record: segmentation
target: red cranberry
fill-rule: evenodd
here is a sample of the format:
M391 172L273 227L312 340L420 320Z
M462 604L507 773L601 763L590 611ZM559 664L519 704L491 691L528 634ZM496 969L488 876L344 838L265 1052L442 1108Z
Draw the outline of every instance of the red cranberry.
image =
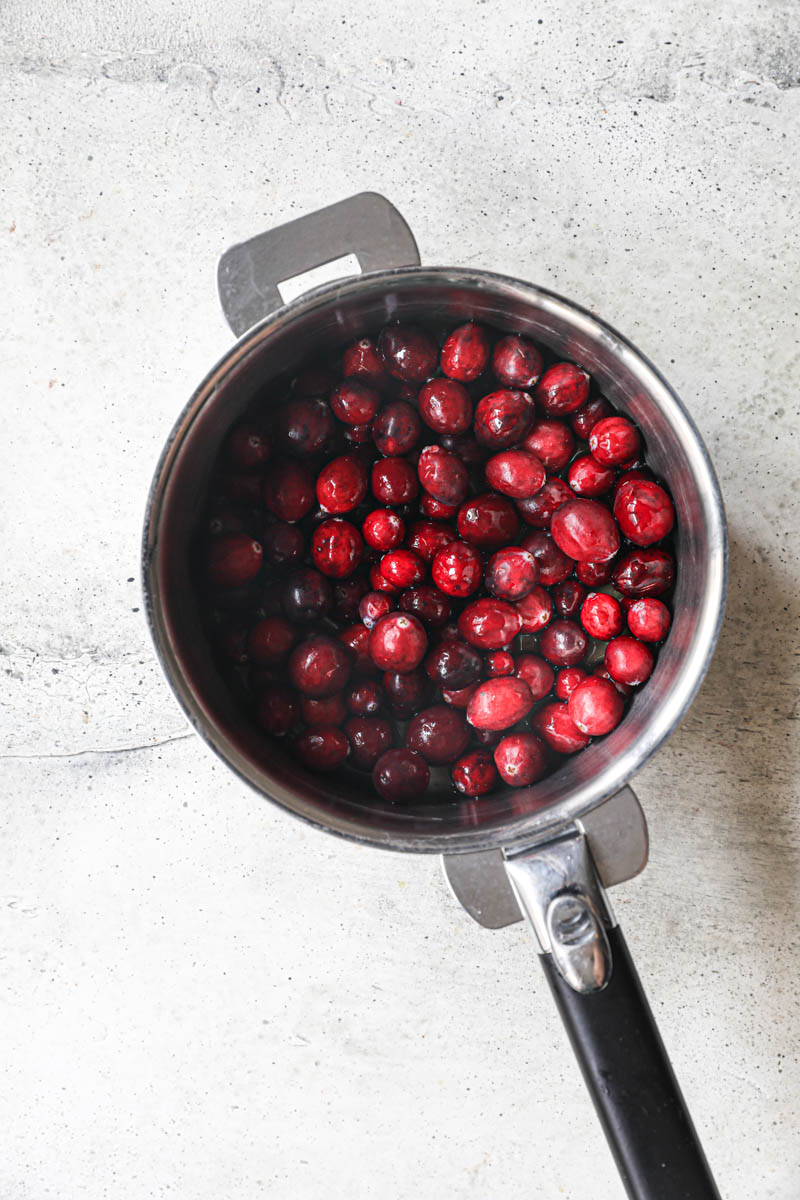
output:
M372 680L359 680L350 685L345 697L347 709L356 716L373 716L379 712L383 705L384 696L381 687Z
M315 621L324 616L330 611L333 603L333 594L331 586L327 579L317 571L310 568L302 568L289 575L283 586L281 599L284 611L289 620L294 623Z
M555 610L562 618L571 619L577 615L586 596L588 589L578 581L573 579L567 579L556 585L552 591Z
M587 373L572 363L565 362L555 364L544 373L538 383L534 392L534 399L541 409L550 415L559 415L573 413L585 405L588 399L590 379Z
M280 520L290 522L301 520L311 509L314 503L314 482L311 473L300 463L289 461L273 464L265 480L263 489L265 506Z
M545 531L535 530L525 536L520 544L522 548L531 553L537 562L540 584L545 587L549 587L567 578L572 572L574 561L556 543L551 535Z
M409 672L387 671L383 677L383 685L391 711L399 719L404 720L414 715L428 699L430 688L428 680L421 670Z
M601 463L608 466L616 466L626 463L637 455L641 444L640 436L634 424L626 418L618 416L612 416L600 420L592 429L589 439L591 454Z
M645 642L658 642L664 639L670 627L671 619L669 610L663 602L655 598L645 597L634 602L627 606L627 621L631 634L638 639Z
M570 423L575 434L580 438L588 441L591 431L599 421L613 414L612 405L603 396L595 396L582 407L570 416Z
M486 669L488 677L496 677L515 674L515 662L513 657L509 652L502 650L491 652L486 658Z
M225 446L226 456L233 467L242 471L257 471L263 469L271 455L271 444L269 436L256 425L249 423L244 423L234 428L229 434Z
M643 480L651 482L655 482L654 476L650 470L646 468L635 468L628 470L624 470L617 476L614 488L614 500L624 484L636 480Z
M413 671L422 661L426 653L428 640L424 627L418 619L411 614L401 613L384 616L378 621L370 636L370 654L376 665L382 670Z
M300 704L303 719L309 726L338 726L346 719L347 710L341 694L337 694L323 698L301 697Z
M380 568L382 575L398 588L408 588L420 583L424 579L426 571L424 562L420 556L411 550L401 548L384 555L380 562Z
M342 643L338 640L323 634L314 634L294 648L288 666L291 682L301 694L315 698L326 697L342 690L349 677L351 668L351 659Z
M600 641L607 641L621 633L623 626L623 616L622 609L618 601L613 596L600 592L592 592L586 598L582 605L580 612L580 620L587 633L592 637Z
M330 370L322 366L312 365L301 370L295 378L292 384L292 394L297 397L303 397L307 396L318 397L326 395L334 385L335 380Z
M554 674L552 667L544 659L537 655L529 653L524 653L517 658L515 674L527 684L534 702L541 700L549 693L553 686Z
M409 724L405 741L408 748L420 754L432 765L444 765L452 762L465 751L469 741L469 733L465 718L459 710L444 704L428 708L416 715Z
M476 682L459 689L451 689L441 688L441 693L445 703L457 709L465 710L472 696L479 685Z
M413 467L406 459L399 457L387 457L374 464L371 475L371 486L373 494L381 503L394 506L408 503L417 496L419 489L417 474Z
M462 637L470 644L480 649L489 650L500 649L508 645L519 632L522 624L520 616L514 606L503 600L494 598L476 600L468 605L461 614L458 620L458 629Z
M264 554L268 561L275 565L289 565L300 561L305 551L305 539L301 530L296 526L279 520L265 529L263 536L261 540Z
M345 721L343 728L350 745L351 756L350 761L356 768L367 771L371 771L380 757L393 747L394 739L394 731L392 723L385 718L373 716L353 716Z
M472 322L468 322L455 328L446 339L442 349L440 363L442 372L451 379L466 382L472 381L482 374L488 364L490 352L490 345L488 333L484 327Z
M493 595L504 600L513 601L521 599L530 592L537 582L539 574L539 569L535 558L527 551L518 547L508 547L497 552L490 558L486 570L486 587Z
M481 446L472 436L455 436L447 434L442 434L439 439L440 443L444 448L453 453L468 467L475 466L484 462L488 453L487 449Z
M474 729L473 735L473 741L477 743L480 747L494 747L501 739L503 735L501 730L479 729Z
M587 637L583 629L574 621L559 619L551 623L542 634L540 641L540 649L543 656L550 662L560 666L572 666L582 661L586 654L588 643Z
M594 498L602 495L610 490L614 484L615 476L613 468L602 465L591 455L583 455L576 459L570 464L567 477L570 488L578 496L588 498Z
M358 610L358 615L367 629L372 630L378 621L394 609L394 604L387 592L377 591L369 591L360 599Z
M613 684L624 698L634 690L631 686L614 679L603 664L602 662L592 670L592 675L604 679Z
M372 439L372 425L369 424L347 426L344 431L344 436L345 440L357 446L368 444Z
M382 455L395 457L407 454L414 448L420 438L421 424L417 412L410 404L403 400L395 400L386 405L378 414L372 425L372 435L376 446Z
M426 517L435 520L449 520L456 516L459 505L447 505L437 500L432 496L424 492L419 501L419 508L421 513Z
M529 389L537 383L542 370L542 356L533 342L519 334L510 334L500 339L495 346L492 358L492 369L499 382L505 387L515 389Z
M418 474L422 487L437 500L448 505L460 504L464 499L468 490L468 476L466 468L460 459L439 446L427 446L421 453L418 464Z
M349 623L358 619L358 606L362 597L370 590L368 580L361 575L357 575L339 581L333 585L334 604L333 613L335 619L341 622Z
M320 472L316 484L316 493L319 504L329 513L340 514L348 512L357 507L366 496L367 486L366 473L363 464L353 453L332 459Z
M458 690L478 681L482 672L483 664L479 654L473 648L462 641L446 637L430 653L425 662L425 669L429 678L441 687L450 690Z
M632 637L620 636L609 642L606 648L604 659L604 665L614 680L632 686L642 684L650 677L654 664L654 655L648 646Z
M624 707L623 698L613 684L597 676L591 676L580 684L570 695L568 703L568 712L578 729L590 736L601 736L608 733L617 726L622 718Z
M383 387L387 382L387 377L382 356L372 340L368 338L363 338L349 345L344 351L342 358L342 373L345 378L357 378L373 387Z
M567 703L553 702L536 712L531 720L535 730L552 749L562 754L572 754L583 749L588 745L589 737L578 729L569 714Z
M618 590L625 596L639 598L645 596L659 596L671 587L674 580L675 567L674 560L668 552L652 548L645 548L629 552L616 563L613 573L613 581Z
M423 794L427 788L430 774L428 765L421 755L407 749L392 749L385 752L378 760L373 770L372 779L375 789L385 800L393 802L411 800Z
M300 456L313 456L324 450L329 443L334 433L335 423L329 406L322 398L308 397L293 400L279 410L275 423L276 438L283 449Z
M485 468L486 480L490 487L515 499L525 499L531 497L541 488L545 481L546 473L541 461L531 452L523 449L509 449L494 455L487 463Z
M432 429L441 434L458 434L466 432L472 424L472 403L465 387L453 379L434 379L423 385L419 393L419 412L424 422Z
M374 672L375 666L369 654L369 645L370 631L364 624L359 622L343 629L338 632L337 637L342 644L349 649L354 657L353 667L355 671L366 673Z
M380 333L378 345L386 367L393 377L404 381L423 382L432 376L436 368L438 356L438 349L432 337L424 330L412 325L397 324L384 327Z
M472 751L461 758L454 765L451 772L454 785L459 792L469 797L477 797L485 795L494 790L498 783L498 773L491 754L486 750L481 749Z
M479 685L471 699L467 711L467 718L470 724L479 729L501 730L511 727L530 713L533 702L529 688L525 682L513 676L504 676L488 680Z
M562 504L572 498L574 494L565 481L557 477L552 477L547 479L543 486L535 495L523 500L516 500L516 506L523 519L527 524L539 529L549 529L553 515Z
M572 693L583 681L589 677L586 671L579 667L568 667L560 669L556 674L554 693L559 700L568 700Z
M288 656L296 640L296 634L292 625L282 616L270 616L261 620L251 629L248 640L248 653L251 660L259 666L272 666L283 662Z
M534 423L523 443L524 448L538 457L547 470L553 472L561 470L567 465L574 451L574 437L568 425L564 421L540 419Z
M360 533L353 524L339 517L322 522L315 530L312 539L311 548L312 558L317 569L327 576L339 579L349 576L356 570L363 553L363 543Z
M452 543L453 535L451 528L431 521L418 521L411 525L408 534L407 545L426 562L430 563L438 552Z
M259 573L262 563L262 546L246 533L232 533L217 537L210 542L206 559L206 572L210 583L217 587L240 587L252 580Z
M580 561L604 561L614 557L620 546L619 530L611 513L601 504L596 501L577 498L566 503L554 514L551 524L552 537L560 549L571 558Z
M449 600L437 588L427 585L404 591L399 598L397 607L402 611L412 613L430 629L438 629L445 625L450 618L451 608Z
M369 576L369 581L371 589L377 591L382 591L392 595L400 590L383 575L379 563L375 563L370 569Z
M378 392L365 383L352 379L346 379L333 390L330 397L330 406L334 414L340 421L352 426L367 425L372 422L380 407L381 398Z
M384 552L391 550L402 544L405 533L405 524L401 517L391 509L374 509L364 520L362 530L364 540L371 548Z
M531 733L518 733L505 736L494 749L494 760L499 773L504 782L512 786L525 787L540 779L546 770L547 756L544 745L536 735Z
M523 439L528 432L534 420L535 412L533 401L526 392L504 389L485 395L478 403L475 410L474 421L475 436L478 442L498 450L511 446Z
M575 573L578 580L590 588L602 586L611 580L614 564L611 560L604 562L596 562L590 561L578 562L575 569Z
M299 709L296 697L290 689L282 685L273 684L267 686L260 696L256 716L257 723L267 732L276 737L285 736L296 723L299 718Z
M511 501L503 496L492 493L484 493L464 503L459 510L457 518L457 529L461 538L475 545L488 549L497 549L508 545L514 541L518 533L519 523L515 507Z
M483 573L483 563L480 555L474 547L463 541L452 541L447 547L437 552L432 563L432 576L435 584L445 595L463 598L472 594L480 585Z
M616 490L613 510L623 535L638 546L648 546L664 538L673 528L675 516L673 504L666 491L653 481L632 479Z
M319 772L328 772L336 769L346 760L350 747L347 736L339 729L330 727L315 727L307 730L298 737L295 743L295 751L302 762L308 769Z
M521 633L528 634L535 633L546 627L553 615L553 604L549 594L544 587L538 585L528 594L515 604L522 621Z

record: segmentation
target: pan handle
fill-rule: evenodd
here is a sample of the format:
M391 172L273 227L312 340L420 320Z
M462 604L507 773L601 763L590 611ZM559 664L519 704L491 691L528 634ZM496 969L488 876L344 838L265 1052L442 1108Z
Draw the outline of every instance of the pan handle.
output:
M224 314L234 333L238 336L295 297L319 284L375 270L420 264L416 242L404 218L383 196L373 192L364 192L279 226L225 251L218 264L218 290Z
M593 866L585 837L577 830L507 860L506 869L519 902L539 941L543 968L630 1200L721 1200L623 936L616 923Z

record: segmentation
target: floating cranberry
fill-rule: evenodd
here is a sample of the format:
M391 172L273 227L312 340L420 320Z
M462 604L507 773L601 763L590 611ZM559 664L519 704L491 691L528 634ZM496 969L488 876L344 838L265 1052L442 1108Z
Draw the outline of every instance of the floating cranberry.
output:
M615 479L615 473L613 469L600 463L591 455L583 455L576 459L570 464L567 477L570 488L578 497L593 498L606 494L612 487Z
M405 740L407 748L421 754L431 765L444 765L452 762L464 752L469 741L469 733L464 715L458 710L443 703L426 709L414 717L409 724Z
M299 720L299 708L297 699L292 691L284 685L272 684L266 687L260 696L256 713L257 723L267 732L276 737L285 736Z
M319 504L329 513L342 514L350 511L358 506L365 497L367 489L367 479L364 465L355 454L348 454L333 459L321 470L316 482L316 493Z
M546 476L545 468L539 459L532 452L522 449L509 449L494 455L487 463L485 468L486 480L490 487L515 499L525 499L534 495L544 484Z
M370 425L377 414L381 404L381 398L378 392L367 384L354 379L346 379L333 390L330 397L330 406L335 416L341 421L350 426Z
M484 327L472 322L468 322L455 328L446 339L442 348L440 363L442 372L451 379L463 382L470 382L477 378L485 369L489 361L490 347L488 332Z
M451 616L451 606L449 600L435 587L425 585L403 591L398 600L398 608L402 611L411 613L424 623L427 628L435 630L444 626Z
M349 576L356 570L363 553L363 543L360 533L351 522L338 518L323 521L315 530L311 544L312 558L317 569L328 577L339 579Z
M435 554L431 568L433 581L440 591L449 596L464 598L472 594L480 585L483 573L483 561L477 550L466 542L453 540L449 545Z
M391 711L398 719L407 719L419 711L427 700L430 692L429 680L421 670L408 672L388 671L383 675L383 685Z
M273 666L285 661L296 641L296 634L292 625L282 616L270 616L261 620L251 629L248 640L248 653L250 660L260 666Z
M515 604L522 621L521 633L528 634L538 632L547 626L552 617L553 611L552 599L544 587L538 585L528 594Z
M652 548L645 548L629 552L620 558L613 571L613 581L618 590L625 596L638 598L661 595L671 587L674 580L675 567L674 560L668 552Z
M373 716L379 712L383 705L384 697L381 687L372 680L359 680L351 684L346 694L345 699L347 709L356 716Z
M394 604L388 593L381 591L369 591L359 600L358 615L367 629L372 630L379 620L394 609Z
M556 585L553 589L554 608L560 617L570 619L577 615L587 594L587 590L585 586L575 579L567 579Z
M582 408L571 414L570 423L575 434L584 440L588 440L592 430L599 421L611 415L613 411L611 404L602 396L596 396L588 401Z
M522 624L519 614L513 605L501 599L492 598L473 601L463 610L458 620L458 629L462 637L470 644L480 649L487 650L501 649L507 646L519 632Z
M510 334L502 338L496 343L492 357L492 369L499 382L506 388L528 390L537 383L542 371L542 356L533 342L519 334Z
M609 732L617 726L622 718L624 707L624 700L614 685L605 679L597 676L591 676L579 684L570 695L568 703L569 715L581 732L593 736L601 736Z
M480 685L476 682L459 689L451 689L441 688L441 693L445 703L457 709L466 709L470 700L476 688Z
M381 387L386 384L387 378L383 358L372 340L365 337L353 343L344 350L342 357L342 373L345 378L357 378L373 387Z
M524 521L529 525L538 529L549 529L553 515L562 504L572 498L574 494L565 481L557 477L552 477L547 479L541 489L533 496L523 500L516 500L517 508Z
M378 760L373 770L372 777L373 784L379 795L388 801L394 802L411 800L423 794L427 788L430 776L429 767L421 755L407 749L392 749L385 752Z
M213 538L208 547L206 558L206 571L209 582L214 586L234 588L242 586L254 579L261 569L263 555L261 545L245 533L232 533Z
M590 433L589 442L591 452L598 462L608 466L616 466L626 463L637 455L641 444L640 435L635 425L625 417L611 416L597 422Z
M515 675L527 684L534 702L541 700L551 691L554 681L554 672L551 666L540 656L529 653L525 653L518 656L516 663Z
M314 480L308 469L298 462L284 461L273 464L263 484L264 501L269 511L280 520L292 523L302 519L311 509L314 503Z
M281 593L281 600L286 617L293 623L304 623L318 620L329 612L333 603L333 593L330 583L320 572L310 568L301 568L289 575L284 584Z
M485 575L487 589L495 596L507 601L517 601L529 593L536 584L539 576L539 569L536 560L531 553L519 547L508 547L496 552L488 562Z
M491 652L486 658L486 672L489 677L497 677L514 674L515 672L515 661L513 657L509 652L502 650Z
M482 749L472 751L461 758L454 765L451 772L453 782L457 790L468 797L479 797L487 794L496 788L499 778L491 752Z
M305 551L305 539L303 533L297 526L281 521L277 521L266 528L261 539L264 554L268 561L275 565L289 565L300 561Z
M301 713L304 721L311 726L338 726L344 721L347 715L347 710L341 694L337 694L323 698L301 697L300 702Z
M418 619L410 614L403 613L387 615L379 620L371 633L369 650L373 660L380 669L406 672L413 671L422 661L426 653L428 640L424 627Z
M393 377L405 381L422 382L432 376L436 368L438 356L438 349L432 337L425 331L416 326L397 324L384 327L379 336L378 346L387 369Z
M524 681L513 676L504 676L488 680L481 684L471 698L467 711L467 721L478 729L502 730L511 727L526 716L532 708L533 702L530 690Z
M630 479L616 490L613 510L623 535L638 546L648 546L664 538L673 528L675 516L673 504L667 492L655 482L637 479Z
M604 561L614 557L620 546L619 530L610 511L597 501L576 498L566 503L554 514L551 524L552 537L563 553L578 561Z
M574 412L581 408L588 400L590 379L587 373L572 363L564 362L553 365L543 374L534 391L534 400L548 415L560 415Z
M460 537L466 541L486 549L497 549L515 541L519 527L519 520L513 503L505 497L494 493L485 493L465 502L458 511L457 527Z
M449 520L455 516L458 510L459 505L447 505L437 500L432 496L426 493L421 496L419 503L419 507L422 514L430 519L439 520Z
M397 593L400 589L389 581L382 573L379 563L374 563L370 569L369 576L369 581L371 589L377 591L382 591L391 594Z
M536 712L531 720L535 730L552 749L561 754L573 754L585 748L589 742L589 737L578 729L569 714L567 703L553 702Z
M424 384L419 393L419 412L422 419L430 428L441 434L460 434L465 432L471 427L473 408L467 389L453 379L435 379Z
M652 597L645 597L627 605L627 621L631 634L642 641L650 643L662 641L669 631L671 620L670 611L662 601Z
M405 534L405 523L401 517L391 509L384 508L374 510L367 515L362 526L362 532L364 540L370 548L385 552L391 550L402 544Z
M354 658L353 667L355 671L366 673L374 672L375 666L369 654L369 645L370 631L363 623L358 622L339 631L337 635L340 642L351 651Z
M521 441L528 432L535 418L534 403L526 392L503 389L484 396L478 403L475 410L474 421L475 436L478 442L495 449L503 449Z
M569 577L574 566L574 560L557 545L550 533L539 530L534 530L523 538L520 544L522 548L532 554L538 565L540 585L550 587Z
M350 760L353 766L361 770L371 771L380 757L393 747L394 739L394 730L391 722L385 718L373 716L353 716L345 721L343 729L350 745Z
M271 455L271 442L269 436L258 426L251 423L244 423L233 428L226 441L225 452L228 460L234 468L243 471L259 471L266 465Z
M460 504L464 499L468 490L468 474L463 462L455 455L436 445L424 447L421 453L417 468L420 482L425 491L441 502L450 505Z
M304 457L318 454L326 448L334 434L335 424L332 412L326 401L320 398L308 397L293 400L279 410L275 422L275 435L282 449Z
M604 659L604 665L614 680L629 686L635 686L645 682L652 672L654 664L654 655L648 646L632 637L621 636L609 642L606 648Z
M395 400L386 405L378 414L372 425L372 437L380 453L388 457L395 457L407 454L417 445L421 431L421 424L416 410L406 400Z
M548 471L553 472L562 470L573 455L575 442L573 434L569 426L564 421L541 419L535 422L523 442L523 447L537 456Z
M382 575L398 588L409 588L423 581L426 573L425 565L421 557L412 550L400 548L384 555L380 562L380 568Z
M612 559L605 562L594 562L590 561L578 562L575 569L577 579L591 589L607 584L611 579L614 568Z
M302 733L295 741L295 751L302 762L308 769L318 772L328 772L340 767L347 757L350 749L349 742L345 734L339 729L330 726L311 728Z
M429 678L441 687L450 690L458 690L475 682L479 679L483 669L483 662L476 650L462 641L451 638L445 638L431 651L425 661L425 669Z
M418 521L411 525L408 532L407 545L426 562L430 563L438 552L452 543L453 539L452 529L442 524L431 521Z
M526 787L540 779L545 771L547 763L547 755L543 742L533 733L518 733L505 736L494 749L494 761L500 776L506 784L517 787Z
M551 623L542 634L540 641L540 649L543 656L550 662L559 666L572 666L582 661L588 648L588 639L583 629L574 621L559 619Z
M556 674L554 689L554 693L559 700L568 700L572 693L583 681L589 677L586 671L579 667L567 667L559 670Z
M289 676L294 687L304 695L316 698L326 697L341 690L349 678L351 667L351 659L341 641L324 634L314 634L297 646L292 653L288 666Z
M592 592L586 598L581 607L580 614L581 623L588 634L600 641L607 641L621 633L623 626L623 612L618 600L612 596L601 592Z
M393 506L406 504L415 498L419 490L419 484L416 472L413 467L406 459L399 457L387 457L374 464L371 474L371 486L373 494L381 503Z

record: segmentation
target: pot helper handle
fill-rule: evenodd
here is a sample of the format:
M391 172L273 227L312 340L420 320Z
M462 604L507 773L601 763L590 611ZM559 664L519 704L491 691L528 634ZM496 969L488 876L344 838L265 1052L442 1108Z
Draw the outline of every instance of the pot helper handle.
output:
M218 288L223 312L233 332L239 337L263 318L315 286L372 271L419 264L420 260L415 239L401 214L381 194L364 192L270 230L227 250L218 263Z

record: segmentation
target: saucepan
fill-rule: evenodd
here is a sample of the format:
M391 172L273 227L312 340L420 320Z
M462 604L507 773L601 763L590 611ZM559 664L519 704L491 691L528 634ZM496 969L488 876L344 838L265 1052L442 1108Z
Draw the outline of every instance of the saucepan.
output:
M719 487L705 447L686 409L661 375L633 345L599 317L546 289L488 271L421 266L413 235L396 209L376 193L363 193L234 246L219 261L218 280L223 310L238 340L197 388L173 428L157 468L147 507L143 551L146 608L157 653L182 709L197 732L241 778L283 809L329 833L394 851L443 854L446 875L457 898L478 922L493 929L527 917L546 975L629 1196L639 1200L708 1200L719 1195L607 895L608 889L640 872L647 860L646 820L628 782L670 735L688 709L708 668L722 620L727 574L726 527ZM227 431L269 381L286 378L314 352L334 349L393 320L439 323L475 320L501 331L520 332L586 368L615 407L632 418L645 434L650 464L668 483L677 510L677 577L672 628L650 680L617 728L536 785L463 802L444 794L416 805L392 805L372 798L360 787L310 774L246 725L218 672L202 628L192 580L190 548L215 456Z

